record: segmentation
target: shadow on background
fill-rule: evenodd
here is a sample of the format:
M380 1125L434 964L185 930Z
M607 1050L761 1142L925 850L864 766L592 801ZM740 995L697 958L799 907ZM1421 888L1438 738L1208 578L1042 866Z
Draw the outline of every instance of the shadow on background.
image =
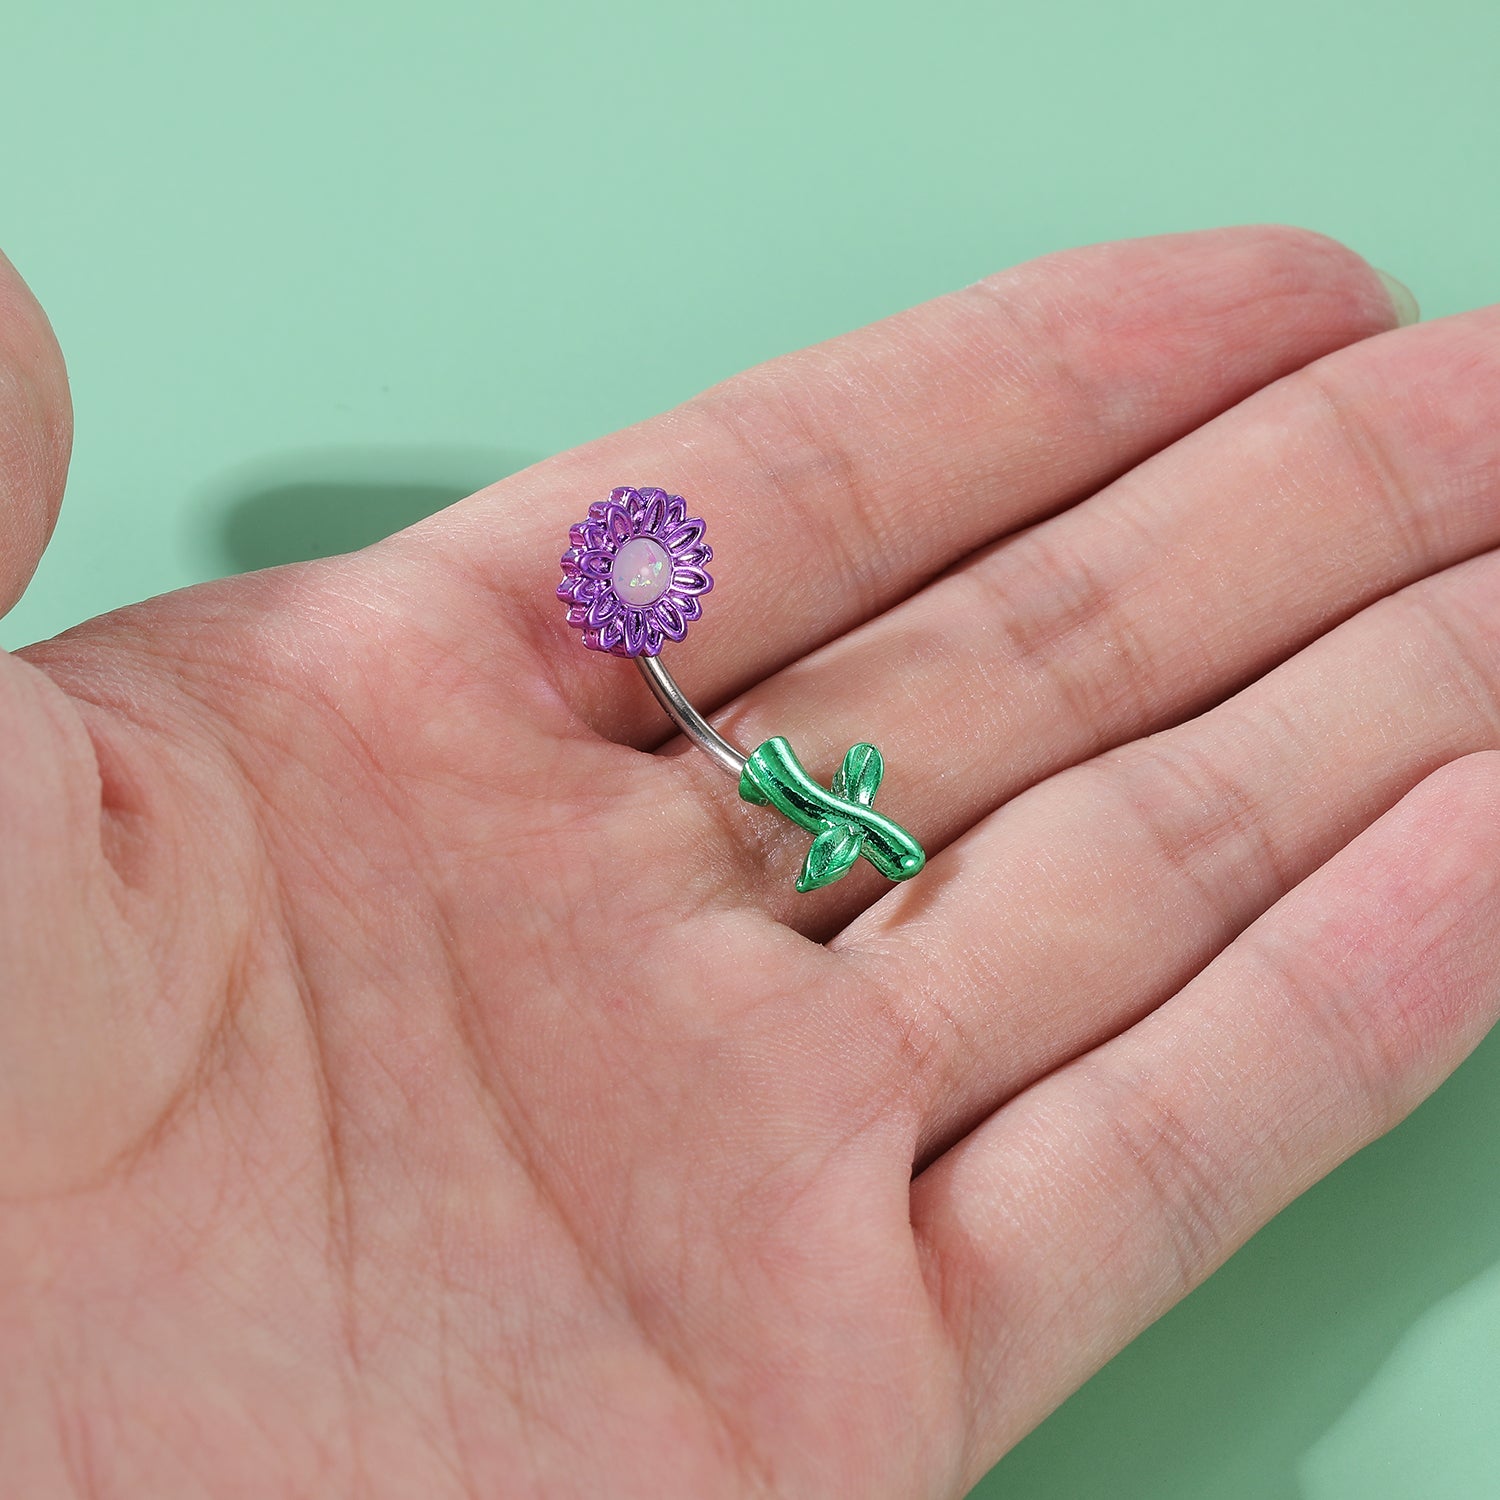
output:
M1418 1319L1500 1261L1500 1038L1498 1032L1406 1123L1352 1160L1282 1214L1202 1288L1138 1339L1019 1446L972 1492L973 1500L1252 1500L1313 1500L1299 1474L1304 1458L1358 1401ZM1492 1475L1500 1466L1500 1422L1490 1422L1467 1437ZM1427 1398L1440 1401L1452 1387L1452 1370L1431 1369ZM1367 1500L1408 1500L1407 1490L1365 1488ZM1419 1402L1406 1411L1415 1430L1427 1420ZM1421 1380L1406 1355L1405 1390Z
M241 467L218 481L196 510L213 530L208 543L219 559L221 573L237 573L340 554L364 547L419 521L491 483L534 463L537 456L472 448L392 447L317 450L279 455Z
M1399 1500L1422 1496L1494 1500L1497 1490L1500 1406L1500 1269L1498 1263L1481 1277L1438 1304L1406 1333L1392 1356L1335 1426L1305 1455L1299 1468L1306 1500L1366 1500Z

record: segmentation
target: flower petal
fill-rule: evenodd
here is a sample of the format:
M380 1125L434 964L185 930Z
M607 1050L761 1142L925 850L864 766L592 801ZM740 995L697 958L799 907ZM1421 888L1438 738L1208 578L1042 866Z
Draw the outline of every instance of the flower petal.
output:
M673 552L673 561L675 566L682 566L703 567L712 557L712 549L706 545L702 545L679 552Z
M686 517L686 503L683 497L670 495L666 499L664 520L663 525L669 529L680 525Z
M702 613L701 603L696 596L685 594L670 594L662 597L670 597L680 609L684 619L689 622L699 619Z
M686 633L688 621L678 601L669 594L664 594L653 606L655 618L663 634L674 641L681 641Z
M713 588L713 580L707 572L698 567L679 567L674 569L671 587L674 592L681 594L705 594Z
M577 627L587 627L587 606L582 604L571 604L567 611L567 624Z
M638 608L627 608L624 613L624 644L626 652L631 655L641 654L645 648L644 618L643 611Z
M607 539L604 525L601 521L594 519L574 524L570 530L570 539L575 547L579 549L599 548L605 545Z
M635 523L624 508L617 506L612 506L605 520L606 530L610 541L619 546L631 538L635 530Z
M640 526L642 534L659 534L665 519L667 495L659 490L641 492L647 501L643 511Z
M653 611L644 612L643 627L645 642L642 654L654 656L660 652L663 644L663 630Z
M624 632L624 623L625 617L623 612L616 612L599 630L599 649L614 651L622 644Z
M696 547L702 542L705 526L704 520L694 517L685 521L662 536L664 544L674 553Z
M580 576L563 579L557 590L557 596L565 601L588 603L607 585L601 580Z
M619 598L612 589L605 589L600 592L590 605L588 612L588 624L594 628L601 628L610 620L618 615L620 608Z
M579 571L586 576L598 579L608 579L613 564L614 556L613 552L607 548L597 548L583 551L578 560Z

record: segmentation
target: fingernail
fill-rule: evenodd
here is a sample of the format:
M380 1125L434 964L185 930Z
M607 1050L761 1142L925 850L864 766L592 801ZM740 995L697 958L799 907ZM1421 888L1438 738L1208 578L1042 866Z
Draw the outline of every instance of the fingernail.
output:
M1386 290L1396 315L1398 327L1407 327L1420 321L1420 309L1415 297L1408 287L1394 277L1377 267L1376 272Z

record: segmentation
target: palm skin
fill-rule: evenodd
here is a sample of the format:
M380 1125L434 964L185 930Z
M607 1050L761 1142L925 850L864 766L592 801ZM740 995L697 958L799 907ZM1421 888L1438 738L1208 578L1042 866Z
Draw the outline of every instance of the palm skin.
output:
M789 893L805 840L735 801L732 784L669 737L628 666L577 652L546 581L571 519L617 481L735 486L747 463L797 505L796 455L693 440L691 411L561 457L361 554L208 585L127 609L0 661L4 723L0 1064L0 1473L24 1495L954 1496L1094 1367L1310 1180L1410 1107L1480 1036L1495 1010L1492 855L1493 719L1425 747L1278 862L1280 883L1166 946L1126 899L1086 944L1113 964L1082 974L1068 942L1098 891L1132 884L1123 850L1101 853L1044 789L1096 754L1139 766L1148 738L1329 635L1350 609L1326 601L1298 639L1258 651L1192 697L1086 705L1082 741L1047 768L953 771L957 792L921 793L948 724L893 763L883 802L943 854L889 899L867 871L806 899ZM1385 1073L1370 1087L1368 1059L1268 1085L1261 1109L1299 1127L1216 1144L1194 1110L1197 1020L1164 1032L1174 1006L1280 1004L1233 967L1252 928L1301 1015L1323 994L1386 997L1367 1017ZM1254 261L1342 308L1310 332L1304 314L1220 337L1275 346L1193 406L1174 388L1142 453L1106 451L1048 486L1089 493L1269 382L1390 326L1369 274L1313 236L1244 231ZM675 664L695 662L745 744L822 690L795 675L812 647L838 652L915 586L896 576L831 604L788 600L784 641L713 635L716 597ZM1025 847L1024 807L1038 806L1049 848L1079 849L1071 908L1042 879L1000 920L965 926L965 900L1004 910L1010 885L964 837L997 808ZM1034 966L1083 1000L1051 1032L993 987L982 951L952 958L1010 924ZM1117 1091L1124 1072L1094 1056L1157 1024L1151 1065L1101 1133L1052 1088ZM15 421L61 421L47 340L13 292L13 361L42 393ZM857 661L838 664L859 723L886 746L911 700ZM59 480L57 438L32 444L16 514L46 511ZM807 754L825 776L855 732L835 702ZM927 579L1008 527L988 523L920 568ZM1488 546L1475 532L1425 571L1452 571ZM1378 949L1387 946L1328 986L1326 954ZM1437 844L1458 852L1415 874L1410 850ZM724 595L736 551L715 535ZM745 548L751 525L709 519ZM1198 257L1242 252L1210 235ZM1302 1084L1323 1112L1296 1116Z
M749 914L704 913L662 865L639 873L652 816L639 753L539 731L555 692L529 650L491 639L465 663L382 635L378 603L333 600L300 571L287 580L199 589L101 623L38 657L78 700L15 663L16 688L43 696L38 766L52 765L56 796L37 813L63 828L70 858L33 888L32 928L65 901L73 922L49 940L47 984L91 1011L160 1007L135 1040L98 1034L86 1077L71 1069L32 1110L46 1134L10 1168L9 1192L32 1204L16 1229L74 1249L24 1321L37 1342L89 1351L67 1378L102 1409L69 1444L82 1465L105 1464L123 1493L152 1487L162 1464L219 1493L294 1493L317 1472L414 1493L730 1494L772 1485L759 1434L809 1454L795 1480L815 1492L858 1480L908 1486L953 1467L959 1417L947 1340L924 1290L906 1211L912 1124L898 1102L830 1087L830 1042L786 1026L784 997L798 994L811 1013L848 1004L845 980L824 950ZM149 844L91 839L99 793L85 682L128 695L153 721L110 749L130 764L112 818L153 817ZM140 942L141 929L180 933L160 959Z

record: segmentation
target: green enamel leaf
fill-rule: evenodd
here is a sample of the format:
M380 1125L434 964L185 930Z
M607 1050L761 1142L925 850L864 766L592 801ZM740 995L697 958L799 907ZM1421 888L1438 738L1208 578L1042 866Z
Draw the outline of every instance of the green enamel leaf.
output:
M845 798L867 807L872 805L884 773L883 757L876 746L861 742L852 747L847 753L831 784L834 795Z
M802 873L796 884L798 892L806 892L832 883L842 877L858 859L863 841L863 831L851 824L841 823L828 828L816 837L809 848Z
M771 806L815 838L796 888L805 892L839 879L861 857L884 876L893 881L909 880L925 866L925 853L909 832L870 806L882 778L883 760L876 748L865 743L851 748L834 782L837 794L813 781L784 737L772 736L748 755L740 780L740 796L749 803Z

